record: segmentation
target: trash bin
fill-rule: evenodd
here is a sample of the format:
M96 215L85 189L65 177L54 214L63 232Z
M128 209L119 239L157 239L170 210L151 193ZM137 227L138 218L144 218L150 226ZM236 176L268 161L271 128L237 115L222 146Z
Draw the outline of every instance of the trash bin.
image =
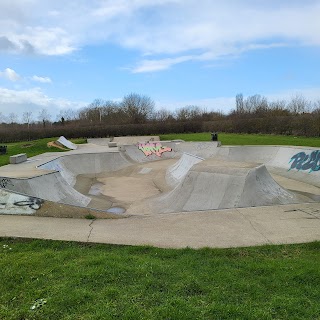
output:
M3 155L7 153L7 146L0 146L0 155Z
M211 135L211 140L214 141L218 141L218 133L216 132L212 132Z

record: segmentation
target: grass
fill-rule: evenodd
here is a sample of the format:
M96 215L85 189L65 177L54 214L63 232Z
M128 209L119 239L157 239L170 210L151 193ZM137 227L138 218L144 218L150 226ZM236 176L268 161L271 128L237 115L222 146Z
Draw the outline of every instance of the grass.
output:
M52 141L56 141L58 138L52 137L54 138L48 138L30 141L27 141L15 143L1 144L3 145L7 145L7 154L3 155L0 155L0 166L4 165L9 164L9 158L10 156L22 153L26 153L28 158L40 154L47 152L63 152L63 150L56 148L48 148L47 143ZM78 144L87 142L86 139L71 139L71 141Z
M222 145L284 145L301 146L320 147L320 138L308 137L299 137L289 136L275 135L245 134L241 134L219 133L218 135L219 141L221 141ZM160 135L161 140L170 140L181 139L187 141L210 141L211 137L210 133L189 133L185 134L176 134Z
M185 249L181 250L94 244L82 244L70 242L36 240L0 239L0 319L60 319L184 319L320 319L320 243L229 249ZM30 310L37 300L41 298L44 306Z

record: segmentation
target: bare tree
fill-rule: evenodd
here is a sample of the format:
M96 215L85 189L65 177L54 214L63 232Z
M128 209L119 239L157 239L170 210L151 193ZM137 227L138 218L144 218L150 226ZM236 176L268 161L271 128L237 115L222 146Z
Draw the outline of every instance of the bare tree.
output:
M154 113L154 120L157 121L163 122L167 122L174 119L172 112L171 112L166 109L162 108Z
M177 120L185 121L186 120L197 120L201 119L202 116L205 111L203 110L198 106L196 106L190 105L176 110L176 116Z
M319 100L314 103L312 114L314 121L314 125L316 129L317 134L320 138L320 100Z
M155 103L150 97L141 95L135 93L131 93L123 98L122 105L123 110L128 118L129 122L134 123L143 123L152 118L154 111Z
M6 123L7 121L7 117L5 115L4 116L2 112L0 112L0 123Z
M61 121L62 118L64 118L64 120L69 121L75 120L79 119L79 112L76 110L70 108L68 109L60 110L59 114L57 116L57 121Z
M291 99L291 100L288 105L288 108L292 114L300 114L311 111L310 110L311 106L310 100L309 102L305 97L300 94L295 94Z
M8 122L12 124L17 123L18 121L18 117L16 113L12 112L10 114L9 112L8 118Z
M290 113L288 109L287 108L287 102L284 100L277 100L269 103L269 111L272 116L288 116Z
M29 130L29 128L30 124L32 120L32 111L25 111L22 116L22 120L25 124L26 122Z
M244 101L243 94L241 93L236 95L236 113L240 114L244 113Z
M43 108L43 109L39 111L38 117L39 121L41 121L42 122L44 127L45 127L46 123L50 122L51 116L47 110L48 109Z
M89 106L90 109L96 112L96 114L100 123L102 122L103 114L104 116L104 111L105 101L102 99L95 99Z

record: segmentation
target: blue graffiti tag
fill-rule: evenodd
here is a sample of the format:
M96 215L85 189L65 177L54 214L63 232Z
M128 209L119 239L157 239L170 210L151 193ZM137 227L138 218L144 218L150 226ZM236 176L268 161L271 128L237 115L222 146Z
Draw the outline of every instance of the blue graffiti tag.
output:
M309 173L320 170L320 150L315 150L308 155L304 152L300 152L294 155L289 162L289 165L291 162L291 166L288 171L292 169L297 169L298 171L303 170L309 170Z

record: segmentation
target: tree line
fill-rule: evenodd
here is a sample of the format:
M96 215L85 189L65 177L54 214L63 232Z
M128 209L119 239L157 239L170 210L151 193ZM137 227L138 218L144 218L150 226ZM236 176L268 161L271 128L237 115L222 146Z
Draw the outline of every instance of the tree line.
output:
M69 109L61 110L54 122L47 109L42 109L36 116L30 111L24 112L20 120L12 111L8 116L0 115L2 120L0 126L0 142L6 142L40 138L53 136L64 135L69 138L88 137L100 137L122 135L136 135L212 131L236 133L262 133L313 136L320 136L320 100L313 103L301 95L295 95L289 100L277 100L271 101L259 94L246 97L238 93L235 98L235 108L226 114L221 111L209 111L201 106L191 105L180 108L173 111L163 108L158 111L155 107L155 103L150 97L134 93L126 95L121 101L115 101L96 99L87 106L79 110Z

